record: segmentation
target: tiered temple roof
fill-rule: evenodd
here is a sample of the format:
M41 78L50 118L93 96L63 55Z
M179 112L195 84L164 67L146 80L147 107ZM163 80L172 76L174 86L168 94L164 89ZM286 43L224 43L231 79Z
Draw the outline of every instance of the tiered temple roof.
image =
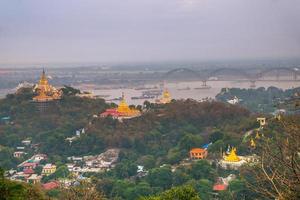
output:
M172 99L171 100L171 96L168 90L166 88L163 92L161 99L159 99L155 102L157 103L162 104L170 103Z
M34 92L38 93L37 94L37 96L33 97L33 100L37 102L44 102L56 100L60 99L62 94L61 91L59 91L54 87L49 84L44 69L38 84L34 87Z
M141 115L141 112L139 110L132 108L130 108L126 102L124 95L123 93L122 95L122 99L120 103L117 108L108 109L99 116L103 117L112 116L114 118L131 118L136 117Z

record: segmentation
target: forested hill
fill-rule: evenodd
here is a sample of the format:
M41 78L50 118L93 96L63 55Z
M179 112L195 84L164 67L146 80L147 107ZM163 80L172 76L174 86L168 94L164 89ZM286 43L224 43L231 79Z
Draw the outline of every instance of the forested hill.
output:
M210 141L211 134L221 129L225 140L224 146L228 143L235 144L239 144L241 139L241 134L255 125L255 120L248 117L251 114L245 109L238 106L234 106L218 102L199 102L192 100L185 100L175 101L164 106L150 105L141 117L136 118L122 122L109 118L104 119L98 118L93 118L93 114L98 114L103 111L111 105L107 104L101 99L93 99L81 98L74 96L66 96L45 113L40 113L35 106L30 100L32 96L31 92L26 90L18 94L9 95L4 99L0 100L0 117L11 117L10 123L1 123L0 128L1 139L0 144L7 151L2 151L1 155L6 162L0 164L6 168L13 167L18 161L12 158L12 152L16 146L22 145L20 141L28 138L32 140L34 144L39 144L38 152L47 154L56 161L64 162L67 156L98 154L110 147L124 148L133 153L138 157L145 155L150 155L158 157L158 162L163 161L173 163L178 161L185 156L190 147L199 146ZM86 133L70 145L65 139L74 135L76 130L82 128L86 128Z
M268 113L273 112L277 109L282 107L288 111L291 109L287 106L283 104L296 96L300 93L300 87L285 90L274 87L265 88L263 87L259 87L261 88L253 89L229 88L231 89L223 88L221 91L215 98L220 101L225 102L235 97L239 98L240 100L239 104L252 111L253 112Z

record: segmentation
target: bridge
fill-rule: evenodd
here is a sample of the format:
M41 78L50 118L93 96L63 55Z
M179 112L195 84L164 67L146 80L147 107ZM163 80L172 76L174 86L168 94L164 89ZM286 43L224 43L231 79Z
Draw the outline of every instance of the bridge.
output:
M250 87L254 88L257 81L278 81L276 82L285 81L299 81L298 77L300 74L300 69L296 67L291 68L285 67L268 68L262 69L257 72L251 73L251 69L228 68L221 68L210 70L204 70L200 71L188 68L179 68L173 69L165 73L161 76L161 80L165 81L173 77L177 74L184 74L195 80L199 80L202 81L202 86L206 87L208 81L248 81L251 83ZM275 75L275 79L270 75ZM285 77L285 80L280 78Z

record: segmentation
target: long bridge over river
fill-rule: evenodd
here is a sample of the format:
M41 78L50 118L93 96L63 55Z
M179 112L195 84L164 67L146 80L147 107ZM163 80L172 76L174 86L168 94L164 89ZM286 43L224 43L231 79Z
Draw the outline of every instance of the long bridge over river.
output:
M175 77L179 74L185 74L186 77L189 76L195 80L199 80L203 82L202 86L207 86L207 82L212 81L248 81L251 83L250 87L255 87L255 83L258 81L275 81L279 82L284 81L300 81L298 78L300 75L300 69L296 67L291 68L285 67L279 67L275 68L253 69L225 68L221 68L209 70L197 70L189 68L179 68L173 69L163 74L160 79L164 81L170 80Z

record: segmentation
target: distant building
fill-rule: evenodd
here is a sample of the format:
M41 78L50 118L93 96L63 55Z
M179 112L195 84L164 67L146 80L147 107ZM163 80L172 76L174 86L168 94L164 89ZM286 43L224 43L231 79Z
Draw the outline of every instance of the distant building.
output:
M31 144L31 140L22 140L21 142L22 144L27 146Z
M222 160L219 161L220 166L225 169L232 169L236 170L244 164L248 162L249 158L248 160L247 157L242 156L238 156L236 153L236 148L231 148L228 155L224 155Z
M208 153L206 149L198 148L194 148L190 150L190 159L195 160L200 159L204 159L206 158Z
M40 183L42 177L37 175L38 174L32 174L32 175L28 177L26 181L28 182L26 183L30 183L35 184Z
M258 119L257 117L257 122L261 123L260 124L260 127L262 127L266 125L266 118L264 117L259 117Z
M61 99L62 93L63 92L59 91L54 87L49 84L44 69L38 84L34 87L34 91L38 94L37 96L33 97L33 101L40 102L44 102L56 100Z
M166 88L163 93L161 98L156 100L156 103L161 104L165 104L170 103L172 99L171 100L171 96L168 90Z
M84 93L76 94L76 96L83 98L96 99L95 95L91 92L82 92Z
M19 158L23 156L25 153L26 152L21 151L17 151L13 153L13 155L15 158Z
M20 167L23 167L23 170L30 169L35 169L37 167L37 163L25 162L27 163L25 163Z
M100 117L104 118L110 116L113 118L118 119L128 119L140 116L141 114L142 113L138 110L133 108L130 108L127 104L123 93L122 95L122 99L120 103L117 108L114 108L108 109L104 112L100 114Z
M50 190L58 188L60 185L60 183L56 181L52 181L44 184L42 184L42 188L45 190Z
M42 171L42 175L46 175L47 176L55 172L56 170L56 165L51 164L47 164L43 167Z
M240 99L235 96L233 96L235 97L229 100L227 100L228 103L234 105L239 103L240 101Z

